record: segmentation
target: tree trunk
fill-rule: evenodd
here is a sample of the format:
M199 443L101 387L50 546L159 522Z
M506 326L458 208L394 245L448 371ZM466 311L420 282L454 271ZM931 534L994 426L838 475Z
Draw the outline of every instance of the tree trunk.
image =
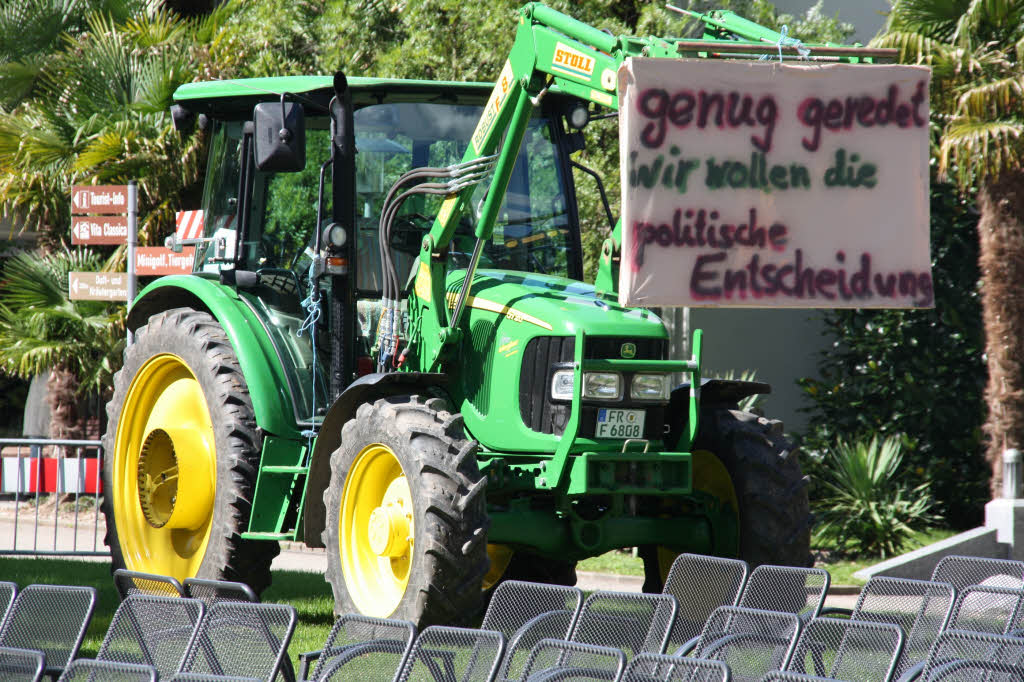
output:
M978 203L981 214L978 224L980 251L979 261L982 281L981 291L988 371L988 383L985 394L989 412L985 430L988 439L986 457L992 468L991 489L993 498L1001 497L1002 477L1002 452L1009 448L1024 449L1024 170L1005 170L997 181L986 181L979 190Z
M52 368L47 382L48 400L50 407L50 438L55 439L80 439L83 435L82 424L78 407L79 400L77 392L79 382L77 376L65 365L61 363Z

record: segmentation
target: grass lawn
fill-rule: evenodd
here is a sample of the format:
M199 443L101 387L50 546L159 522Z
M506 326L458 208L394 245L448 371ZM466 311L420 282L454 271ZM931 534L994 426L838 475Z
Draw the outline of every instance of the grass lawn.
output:
M21 586L38 583L94 586L99 594L96 609L80 653L82 657L94 657L120 600L113 584L109 563L59 559L39 559L0 557L0 576ZM333 601L329 586L319 574L290 571L274 571L272 585L262 595L262 601L288 603L295 607L298 613L297 625L288 651L298 673L298 654L321 648L333 623Z
M819 562L817 565L829 571L832 585L863 585L866 581L854 578L853 573L870 566L879 563L883 560L875 556L865 558L847 558L830 561ZM945 529L928 529L918 532L909 542L904 551L908 552L955 535L957 531Z
M638 576L643 576L643 565L641 559L633 557L631 551L616 550L577 563L577 570ZM819 566L828 570L832 577L832 585L862 585L865 581L853 578L852 574L864 568L878 563L883 560L874 556L865 558L846 558L823 562L819 562ZM906 551L910 551L954 535L956 531L944 529L929 529L917 533L908 544Z

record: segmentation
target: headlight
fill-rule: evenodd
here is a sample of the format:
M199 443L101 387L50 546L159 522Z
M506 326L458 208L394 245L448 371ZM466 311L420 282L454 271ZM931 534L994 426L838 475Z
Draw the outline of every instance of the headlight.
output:
M557 400L572 400L574 384L574 370L557 370L553 376L551 386L551 398Z
M618 400L621 396L621 377L618 373L596 372L588 372L584 374L583 384L583 396L587 398L605 400Z
M667 375L663 374L636 374L633 378L630 390L630 398L637 400L665 400L667 397Z

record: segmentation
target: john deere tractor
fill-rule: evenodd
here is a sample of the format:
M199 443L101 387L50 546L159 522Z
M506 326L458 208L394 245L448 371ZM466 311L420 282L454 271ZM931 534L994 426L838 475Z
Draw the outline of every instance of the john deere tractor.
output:
M201 127L209 141L202 238L172 241L172 247L196 249L193 274L158 278L137 296L128 315L135 342L127 348L108 410L104 506L114 565L178 577L201 576L244 581L258 591L270 584L270 565L283 539L326 548L336 610L428 622L455 622L476 611L488 588L508 576L571 584L577 561L616 548L638 546L645 561L647 590L658 590L674 554L684 551L739 556L756 563L807 564L809 523L805 478L779 422L739 411L738 400L770 389L761 383L701 379L701 332L692 334L692 358L669 359L667 330L655 312L618 305L619 225L604 244L596 286L583 283L578 206L572 154L583 147L582 127L595 107L617 110L616 70L626 57L706 56L683 39L614 37L537 3L521 9L514 47L495 84L310 76L195 83L178 88L172 114L181 131ZM725 12L705 16L707 39L775 46L782 37Z

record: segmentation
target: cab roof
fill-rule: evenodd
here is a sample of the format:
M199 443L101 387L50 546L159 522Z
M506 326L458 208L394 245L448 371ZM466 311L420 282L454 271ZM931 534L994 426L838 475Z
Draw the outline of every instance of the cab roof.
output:
M177 88L173 96L175 102L196 113L204 113L214 118L250 118L254 106L260 102L279 100L282 93L291 93L326 110L334 93L332 76L318 75L314 76L288 76L197 82L184 84ZM358 106L386 102L423 101L441 101L455 103L477 103L485 100L493 87L493 83L350 77L347 81L354 104Z

